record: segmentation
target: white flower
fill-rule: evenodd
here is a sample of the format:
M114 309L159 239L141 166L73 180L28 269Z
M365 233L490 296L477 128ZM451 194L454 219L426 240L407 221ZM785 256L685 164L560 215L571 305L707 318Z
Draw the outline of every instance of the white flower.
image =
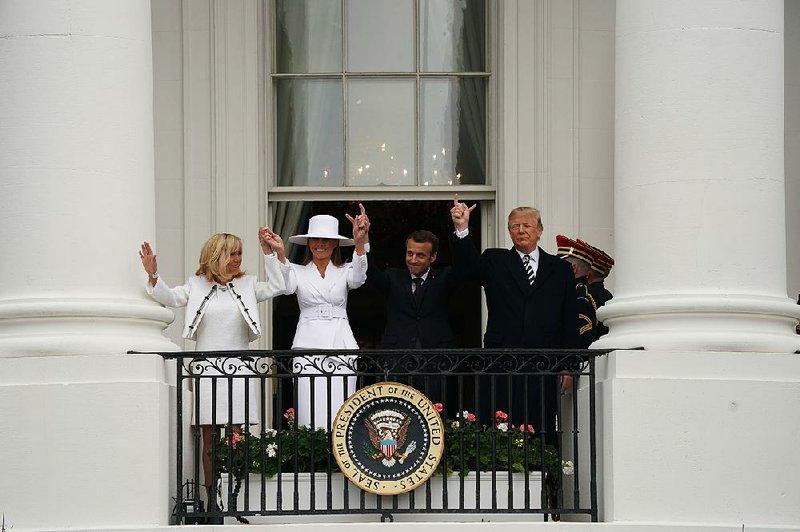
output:
M520 437L515 437L513 440L513 442L515 446L520 448L524 446L524 438Z
M508 432L508 423L504 423L506 422L497 424L497 429L501 432Z
M562 460L562 470L563 474L567 476L571 476L574 472L574 465L572 461Z
M466 419L468 417L469 413L467 410L464 410L461 414L461 418L464 419Z
M266 446L265 450L268 457L273 457L276 455L277 445L275 444L270 444Z
M265 428L265 435L268 437L275 437L277 434L277 430L271 428L267 428L266 430Z
M459 421L453 421L452 420L451 425L453 429L458 429L460 425Z

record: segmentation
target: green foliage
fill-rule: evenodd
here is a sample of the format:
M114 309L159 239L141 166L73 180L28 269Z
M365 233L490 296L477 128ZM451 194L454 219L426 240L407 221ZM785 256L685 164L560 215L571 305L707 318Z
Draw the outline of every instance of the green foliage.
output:
M524 432L522 427L513 427L500 418L491 426L481 425L475 422L474 416L466 412L462 420L448 420L445 424L445 454L436 472L441 473L446 469L447 475L457 471L464 476L471 471L510 471L514 473L521 473L526 471L541 471L544 462L544 470L556 474L562 465L556 449L552 446L543 444L542 439L536 435L532 426L528 425Z
M337 465L329 451L330 445L327 433L322 429L313 430L309 427L290 424L289 429L278 432L267 428L262 437L250 434L233 435L233 439L227 437L220 439L214 449L215 457L218 470L222 472L232 472L235 478L242 479L248 473L260 474L263 466L265 476L270 478L278 474L279 466L282 472L308 472L312 471L319 472L327 472L330 458L330 467L335 470Z
M518 473L543 470L556 474L563 465L555 448L549 445L543 445L541 438L536 436L532 426L514 428L505 422L506 415L498 410L494 425L488 426L476 424L474 415L464 411L456 420L445 421L445 454L437 470L437 474L458 472L464 476L471 471L509 471ZM277 475L279 468L283 472L312 472L324 472L337 470L336 462L330 450L331 446L328 433L322 429L313 430L307 426L296 426L294 419L294 411L290 409L284 414L288 427L280 432L266 428L261 437L250 434L232 433L221 439L213 449L218 470L226 473L231 471L236 479L243 479L247 473L261 474L262 470L267 478ZM362 451L369 453L372 449L365 447Z

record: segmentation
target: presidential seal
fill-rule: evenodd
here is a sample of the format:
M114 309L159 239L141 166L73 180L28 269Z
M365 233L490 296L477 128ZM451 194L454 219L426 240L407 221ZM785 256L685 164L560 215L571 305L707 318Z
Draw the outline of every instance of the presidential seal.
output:
M426 481L434 472L442 456L444 447L444 427L441 419L433 404L423 393L409 386L393 382L384 382L360 389L350 396L339 410L333 424L332 450L341 471L355 484L365 491L381 495L391 495L403 493L414 489Z

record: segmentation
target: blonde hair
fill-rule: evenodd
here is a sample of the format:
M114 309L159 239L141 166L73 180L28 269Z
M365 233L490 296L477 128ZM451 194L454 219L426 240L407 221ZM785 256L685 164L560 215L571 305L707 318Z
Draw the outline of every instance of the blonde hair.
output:
M510 229L510 224L511 218L517 215L524 216L533 216L537 220L537 224L539 229L543 229L543 225L541 219L541 214L539 210L532 207L522 206L514 208L509 214L508 219L508 224Z
M209 238L205 243L202 248L199 261L199 266L195 274L204 276L210 282L216 282L221 284L225 284L229 282L234 278L240 277L246 273L241 270L238 274L234 276L228 273L228 266L231 260L231 255L236 252L242 250L242 242L240 238L234 235L226 233L217 233Z

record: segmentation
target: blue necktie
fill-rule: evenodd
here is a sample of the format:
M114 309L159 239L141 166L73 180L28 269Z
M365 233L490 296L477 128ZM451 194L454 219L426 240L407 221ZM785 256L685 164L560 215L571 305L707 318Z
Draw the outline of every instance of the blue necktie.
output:
M422 292L421 287L424 279L420 277L416 277L412 279L413 285L412 289L415 300L418 304L421 299Z

